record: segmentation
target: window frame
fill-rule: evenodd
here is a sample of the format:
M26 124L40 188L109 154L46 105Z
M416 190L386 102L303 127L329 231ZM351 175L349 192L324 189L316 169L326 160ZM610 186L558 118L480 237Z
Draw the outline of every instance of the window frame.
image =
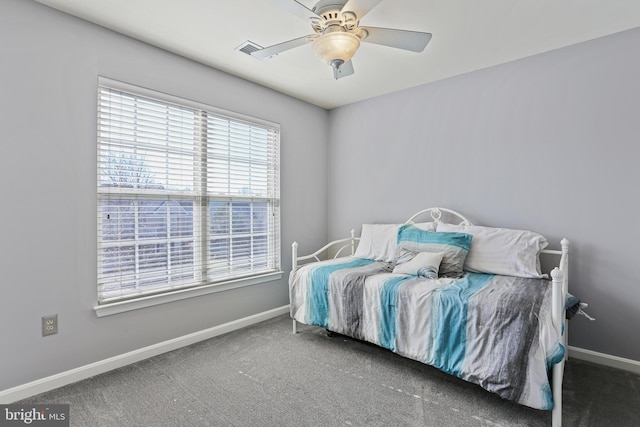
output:
M270 230L271 240L266 239L273 253L274 267L257 273L242 274L224 278L220 280L209 280L206 274L196 283L174 289L169 286L149 292L106 301L100 301L99 282L96 288L96 304L93 309L99 317L169 302L281 279L284 275L281 266L282 259L280 218L279 169L280 156L279 152L280 130L279 124L232 112L208 105L134 85L99 76L97 89L98 105L100 101L100 94L103 87L159 102L195 110L200 114L210 114L216 119L228 119L269 128L274 131L275 175L267 178L266 186L276 186L272 197L219 196L208 194L198 194L187 197L194 205L193 223L194 245L201 245L194 249L194 269L208 268L210 260L210 247L212 239L209 226L210 204L216 202L238 203L245 202L252 204L267 201L269 210L274 216L269 222L274 230ZM100 260L101 248L107 240L102 239L101 203L106 198L100 190L101 168L97 163L97 246L97 278L100 278ZM137 196L134 190L124 192L123 196L138 200L155 196L142 191ZM100 163L100 140L98 127L97 132L97 162ZM200 238L196 234L197 228L205 232L205 236ZM171 238L167 236L167 251L169 251ZM97 104L97 119L99 124L100 108ZM198 134L202 144L207 139ZM165 194L162 196L171 201L172 197ZM139 238L136 231L135 241ZM196 255L201 258L195 260Z

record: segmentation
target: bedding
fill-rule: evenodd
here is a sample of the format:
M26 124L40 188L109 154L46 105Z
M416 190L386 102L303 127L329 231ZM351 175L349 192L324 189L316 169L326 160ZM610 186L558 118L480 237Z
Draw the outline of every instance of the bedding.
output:
M303 265L292 272L289 281L292 319L301 323L319 326L341 334L373 343L406 357L425 363L478 385L502 397L536 409L550 409L554 406L547 372L551 365L562 360L564 355L562 340L551 323L551 286L549 280L467 272L457 278L440 278L435 280L415 275L393 273L394 263L361 258L352 256Z

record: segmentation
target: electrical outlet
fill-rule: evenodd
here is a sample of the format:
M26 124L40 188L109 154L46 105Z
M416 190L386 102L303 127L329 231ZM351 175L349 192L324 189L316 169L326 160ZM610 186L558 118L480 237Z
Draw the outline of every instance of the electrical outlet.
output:
M59 333L58 332L58 318L56 313L52 315L42 316L42 337L55 334Z

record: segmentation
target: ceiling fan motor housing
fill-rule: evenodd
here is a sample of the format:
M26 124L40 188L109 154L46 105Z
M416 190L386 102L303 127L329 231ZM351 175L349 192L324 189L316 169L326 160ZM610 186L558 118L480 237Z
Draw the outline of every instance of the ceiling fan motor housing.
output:
M330 30L335 31L332 27L341 27L343 31L351 31L357 28L358 22L358 18L353 12L347 11L341 11L346 1L328 0L321 1L312 9L317 16L310 19L313 30L319 34L325 34Z
M331 20L340 19L340 13L342 9L347 2L347 0L321 0L316 3L312 11L323 18L327 21Z

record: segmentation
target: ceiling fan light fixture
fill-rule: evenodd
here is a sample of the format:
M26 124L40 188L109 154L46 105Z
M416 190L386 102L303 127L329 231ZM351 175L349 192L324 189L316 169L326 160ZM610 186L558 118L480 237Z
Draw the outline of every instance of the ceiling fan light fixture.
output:
M360 45L360 38L353 34L348 32L330 32L322 35L313 42L313 51L321 60L327 64L331 65L337 61L347 62L353 57Z
M302 3L303 0L267 0L270 2L306 20L310 21L314 34L297 38L251 52L252 56L264 59L304 44L311 43L316 56L326 64L332 67L335 80L355 74L352 59L359 47L361 42L371 43L414 52L422 52L431 38L431 33L389 28L375 27L360 27L359 22L368 12L379 4L383 0L314 0L317 4L311 9ZM312 0L304 0L305 4Z

